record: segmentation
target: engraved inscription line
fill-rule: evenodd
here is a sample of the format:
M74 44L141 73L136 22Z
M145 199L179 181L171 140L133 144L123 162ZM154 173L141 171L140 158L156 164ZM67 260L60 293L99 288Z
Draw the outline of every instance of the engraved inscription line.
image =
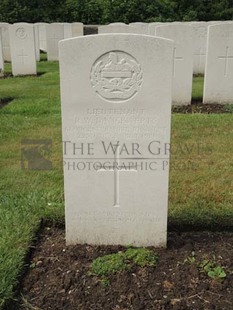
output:
M18 57L21 57L22 64L25 64L25 59L29 56L25 54L24 55L24 50L21 50L21 54L18 55Z

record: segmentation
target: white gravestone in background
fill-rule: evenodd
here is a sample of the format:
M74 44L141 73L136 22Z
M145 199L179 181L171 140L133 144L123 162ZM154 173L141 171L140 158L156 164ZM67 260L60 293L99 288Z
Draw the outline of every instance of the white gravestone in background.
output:
M9 30L10 36L11 55L12 63L12 71L14 76L19 75L36 75L37 73L36 61L35 44L34 26L32 24L22 23L17 23L10 26Z
M46 29L47 45L47 57L48 61L57 61L58 59L58 45L59 41L64 39L64 24L60 23L54 23L46 25Z
M72 38L73 37L72 28L72 24L70 23L64 23L64 39Z
M36 60L39 61L40 61L40 47L39 32L39 26L34 24L34 30L35 42L35 46Z
M3 77L4 73L4 64L3 53L2 44L2 40L1 31L0 34L0 77Z
M207 56L206 71L205 75L204 88L204 103L218 103L222 104L229 103L233 104L233 24L229 23L225 23L219 25L209 26L208 33Z
M113 22L115 23L110 23L109 25L120 26L124 25L122 26L126 25L128 25L122 22Z
M189 27L192 27L193 31L193 73L196 74L204 74L205 72L206 55L207 37L208 23L204 22L191 22Z
M116 25L112 24L110 25L102 26L98 27L98 32L99 34L110 33L128 33L143 34L143 32L139 29L135 27L127 25Z
M73 23L72 24L72 36L74 37L83 36L83 23L75 22Z
M47 23L36 23L35 26L36 24L39 28L39 34L40 50L41 50L45 52L47 51L47 46L46 31L46 27Z
M7 23L0 23L0 31L2 36L2 40L3 56L5 61L11 61L10 45L9 32L9 24Z
M166 151L166 146L170 139L171 95L173 42L169 40L142 35L128 34L105 34L72 39L60 42L60 70L61 82L64 164L65 197L66 213L66 236L67 244L83 243L94 244L116 244L142 246L166 246L169 163L169 155Z
M163 23L159 22L152 22L154 23L149 23L148 28L148 34L151 35L155 35L155 28L160 25L163 25Z
M168 24L170 25L157 26L155 30L156 32L156 36L161 37L168 38L174 40L173 61L173 92L172 99L174 105L187 105L191 103L192 90L193 70L193 56L192 33L192 29L188 25L172 24Z
M148 30L149 24L147 23L137 22L133 22L135 23L130 23L129 25L137 28L138 29L140 34L142 33L144 34L148 34Z

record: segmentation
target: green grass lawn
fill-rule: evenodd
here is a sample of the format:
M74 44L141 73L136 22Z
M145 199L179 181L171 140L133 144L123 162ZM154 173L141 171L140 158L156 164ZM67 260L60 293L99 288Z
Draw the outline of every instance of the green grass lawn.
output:
M10 104L0 110L0 135L1 139L0 152L0 292L0 309L5 301L12 299L19 275L25 265L24 258L29 249L42 218L49 219L56 221L64 220L63 178L62 169L61 120L61 114L59 92L59 83L58 62L39 62L38 68L41 75L37 77L11 77L0 80L0 98L15 98ZM172 148L170 182L169 199L169 223L178 226L190 225L190 229L197 226L220 227L233 227L233 163L232 159L233 149L233 114L213 114L209 115L199 114L172 114ZM52 139L52 157L53 169L49 171L33 171L21 169L21 139ZM203 78L197 77L194 82L193 98L198 99L202 98ZM10 73L11 65L7 64L6 72Z
M193 82L193 87L192 98L194 101L198 101L202 102L203 94L204 78L201 76L196 76L198 77L194 77Z

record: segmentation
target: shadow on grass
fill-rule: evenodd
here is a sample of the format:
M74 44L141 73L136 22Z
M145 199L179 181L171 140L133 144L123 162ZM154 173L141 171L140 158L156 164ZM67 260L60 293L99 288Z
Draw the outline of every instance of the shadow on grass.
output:
M35 75L21 75L13 76L13 74L11 73L4 73L4 77L1 77L1 79L14 78L14 79L17 78L26 78L30 77L37 78L44 75L45 74L49 72L37 72L37 74Z
M0 109L4 107L10 103L10 102L14 100L14 98L9 97L7 98L3 98L1 99L0 97Z
M192 97L191 104L192 105L202 105L203 103L203 96L199 96L201 97L193 98Z
M216 232L228 232L233 233L233 225L227 224L223 221L222 223L218 222L206 224L193 224L195 225L188 223L188 224L183 222L183 223L173 220L168 220L168 232L175 232L179 233L190 232L206 232L206 231L215 233Z

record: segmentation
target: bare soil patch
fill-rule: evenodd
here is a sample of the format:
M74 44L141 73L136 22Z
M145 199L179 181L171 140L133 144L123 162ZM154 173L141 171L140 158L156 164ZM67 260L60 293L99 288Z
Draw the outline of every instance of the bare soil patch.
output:
M125 270L109 276L109 285L104 285L100 278L88 274L92 261L98 257L126 250L121 246L101 246L79 245L66 247L64 229L50 226L45 226L31 259L28 271L22 283L21 293L24 297L19 309L40 309L47 310L51 309L88 310L96 309L107 310L147 310L151 309L162 310L185 310L189 309L202 310L229 310L233 308L233 233L199 232L169 233L168 249L161 249L149 248L159 255L159 260L155 267L148 267L142 268L137 266L129 271ZM210 277L201 266L204 260L214 261L225 270L226 276L222 279Z
M216 114L223 113L233 113L233 105L211 104L204 104L200 102L194 102L190 105L184 106L173 106L172 108L172 112L177 113L191 114L196 113L203 113L207 114L218 113Z

